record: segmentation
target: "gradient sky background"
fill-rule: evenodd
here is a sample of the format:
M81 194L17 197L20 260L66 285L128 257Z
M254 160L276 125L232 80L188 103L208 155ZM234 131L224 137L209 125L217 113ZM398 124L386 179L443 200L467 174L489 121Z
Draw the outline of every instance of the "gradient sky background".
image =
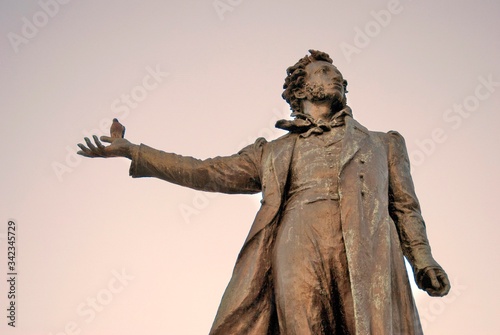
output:
M2 159L0 181L0 334L107 334L207 334L236 259L258 207L260 196L216 195L197 192L153 179L133 179L128 176L129 162L125 159L85 159L73 156L87 133L100 134L114 116L127 126L126 138L135 143L145 143L159 149L202 158L232 154L261 135L271 140L284 133L272 128L276 119L288 117L290 109L280 97L286 69L313 48L328 52L349 83L348 101L357 120L372 130L397 130L405 136L413 165L413 175L435 257L449 274L453 287L448 297L436 300L417 290L415 296L426 334L498 334L499 268L499 215L497 210L500 159L499 154L500 56L500 2L493 0L464 1L283 1L214 0L154 1L61 1L0 1L0 97L2 105L0 128ZM18 223L18 316L16 330L6 326L6 229L9 218ZM123 283L116 280L116 272L127 274ZM99 304L94 311L88 302L94 299ZM156 80L146 76L152 71L159 73ZM123 99L132 96L128 106ZM43 6L51 15L43 14Z

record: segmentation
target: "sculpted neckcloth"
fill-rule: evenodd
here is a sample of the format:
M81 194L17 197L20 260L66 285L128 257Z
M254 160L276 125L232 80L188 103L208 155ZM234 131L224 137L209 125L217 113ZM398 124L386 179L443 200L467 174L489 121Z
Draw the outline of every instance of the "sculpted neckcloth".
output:
M277 121L275 127L294 133L300 133L302 137L307 137L313 134L321 134L326 131L328 131L335 127L343 126L345 123L345 116L349 116L352 117L352 112L350 107L347 106L333 116L330 121L326 122L322 120L315 120L311 115L297 112L294 112L290 115L296 119L292 120L287 120L283 119Z

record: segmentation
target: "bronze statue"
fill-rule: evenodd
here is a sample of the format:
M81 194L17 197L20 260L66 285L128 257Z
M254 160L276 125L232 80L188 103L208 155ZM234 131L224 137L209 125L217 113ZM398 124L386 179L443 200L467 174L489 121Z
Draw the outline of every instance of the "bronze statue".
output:
M412 295L404 261L404 255L412 266L418 286L432 296L445 296L451 288L446 273L433 258L410 173L409 161L403 136L394 131L384 133L370 131L353 119L351 110L346 103L347 82L326 53L311 50L309 54L287 69L283 97L291 105L293 120L279 120L275 126L288 131L286 135L269 142L261 138L232 156L202 160L157 150L143 144L136 145L123 138L101 137L110 146L105 146L94 136L95 145L86 137L87 147L81 144L79 154L88 157L126 157L131 159L130 176L135 177L154 177L198 190L228 193L262 193L262 204L240 253L211 330L211 335L253 334L312 335L325 334L421 334L422 330Z

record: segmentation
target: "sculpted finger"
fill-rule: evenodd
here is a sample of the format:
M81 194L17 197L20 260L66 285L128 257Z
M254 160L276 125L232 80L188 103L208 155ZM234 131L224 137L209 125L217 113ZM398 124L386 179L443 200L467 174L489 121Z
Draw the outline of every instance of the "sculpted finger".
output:
M82 150L78 151L81 152L79 151L83 152L87 154L91 154L91 150L90 150L82 144L80 143L77 144L77 146Z
M97 146L100 150L104 150L105 147L104 146L99 140L97 136L95 135L93 135L93 138Z
M93 153L97 154L98 152L97 148L94 145L90 140L90 139L86 137L84 138L86 143L88 147Z
M80 149L77 153L78 154L82 156L91 158L98 157L97 155L88 148L82 144L80 143L77 144Z
M79 143L77 145L81 150L76 153L79 154L83 156L92 158L95 157L99 157L99 155L95 152L94 152L90 149L84 146L83 144Z
M89 154L81 150L77 151L77 153L78 154L85 157L92 158L97 157L93 154Z
M81 143L79 143L76 145L84 151L87 151L88 149L89 148L85 147L86 146Z
M428 294L429 296L436 297L443 296L440 293L440 291L435 290L431 288L425 290Z
M438 292L438 296L442 297L447 295L448 294L450 290L450 286L443 286L441 290Z
M114 143L112 142L116 139L114 138L112 138L108 136L102 136L100 137L101 141L108 143Z
M440 290L441 296L447 295L449 292L451 288L451 285L448 278L446 274L442 273L441 272L438 276L441 282L441 292Z
M450 283L448 277L445 273L441 273L437 276L439 276L439 278L444 285L450 286Z
M441 286L439 281L434 270L431 270L427 272L427 275L433 288L435 289L439 289Z

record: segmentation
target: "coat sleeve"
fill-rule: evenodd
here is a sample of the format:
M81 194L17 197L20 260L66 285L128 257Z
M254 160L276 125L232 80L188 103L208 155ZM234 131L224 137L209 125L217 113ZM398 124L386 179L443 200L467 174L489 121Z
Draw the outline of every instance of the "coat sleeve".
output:
M130 170L130 175L135 178L144 177L155 177L176 184L198 190L233 194L237 193L246 194L257 193L261 191L261 174L260 163L263 146L267 143L265 139L259 138L255 143L246 147L236 154L225 157L218 157L202 160L191 157L164 152L141 144L138 151L133 154Z
M404 254L412 266L416 279L427 269L431 267L439 267L438 263L433 259L429 243L426 232L425 223L422 217L419 203L415 193L414 186L410 172L410 164L404 139L398 132L392 131L388 133L389 187L389 213L396 225Z

